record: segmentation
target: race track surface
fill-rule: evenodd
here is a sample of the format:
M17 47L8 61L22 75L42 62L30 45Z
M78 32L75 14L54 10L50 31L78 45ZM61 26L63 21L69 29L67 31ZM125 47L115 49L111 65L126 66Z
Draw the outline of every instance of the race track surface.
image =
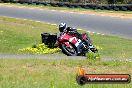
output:
M56 59L54 60L59 59L66 59L79 60L84 60L87 58L83 56L59 56L45 55L22 55L8 54L0 54L0 59L21 59L19 60L24 59L45 59L45 60L49 59L53 60ZM112 61L116 60L123 61L132 61L132 58L101 58L101 61Z
M3 16L8 16L12 17L28 19L33 20L48 22L58 24L62 22L66 22L69 25L78 28L82 28L89 31L100 33L111 35L114 35L126 38L132 39L132 19L127 19L114 17L102 16L88 14L84 14L74 13L64 12L49 10L41 10L37 9L23 8L14 7L4 6L0 6L0 15Z

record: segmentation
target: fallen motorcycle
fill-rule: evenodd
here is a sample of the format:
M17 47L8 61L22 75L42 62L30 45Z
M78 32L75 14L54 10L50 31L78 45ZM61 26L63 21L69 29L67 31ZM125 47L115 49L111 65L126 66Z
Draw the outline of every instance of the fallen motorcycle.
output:
M43 42L46 46L47 44L49 48L59 47L62 51L63 53L69 56L85 56L86 53L91 51L95 53L95 52L99 51L92 45L92 43L90 39L86 33L81 34L82 39L80 39L77 37L75 37L74 33L69 33L63 32L59 38L57 38L57 34L42 33L41 35L42 39L42 44Z

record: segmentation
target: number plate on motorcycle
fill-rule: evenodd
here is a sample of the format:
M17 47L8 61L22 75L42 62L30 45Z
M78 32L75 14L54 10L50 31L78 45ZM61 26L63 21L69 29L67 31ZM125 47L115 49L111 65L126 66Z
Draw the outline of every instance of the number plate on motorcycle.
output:
M76 48L81 42L81 41L82 40L78 39L76 45L75 43Z

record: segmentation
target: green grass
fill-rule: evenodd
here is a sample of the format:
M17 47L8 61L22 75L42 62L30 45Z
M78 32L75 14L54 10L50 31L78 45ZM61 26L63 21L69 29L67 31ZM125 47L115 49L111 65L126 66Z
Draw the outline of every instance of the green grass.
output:
M114 11L110 10L112 11L108 10L102 10L96 9L98 10L89 9L79 8L75 8L61 7L55 7L48 5L49 6L39 5L32 5L28 4L30 5L26 4L17 4L11 3L7 3L4 5L9 5L22 6L31 7L35 7L43 9L56 10L70 11L81 12L85 12L89 11L87 12L91 11L89 12L103 13L116 13L120 14L118 13L125 14L132 14L132 12L130 11Z
M32 47L32 45L41 43L41 38L40 34L43 32L48 32L53 33L58 32L58 30L57 26L48 24L43 22L37 22L25 20L19 19L10 18L6 17L0 17L0 53L11 54L21 54L18 50L22 48L31 47ZM95 46L99 47L103 49L99 49L99 53L101 57L105 57L106 58L110 57L115 58L131 58L132 56L132 40L121 38L113 36L102 35L98 34L94 34L90 33L90 36L93 41L94 45L97 45Z
M100 35L93 34L92 36L91 34L91 38L92 38L95 45L102 47L102 50L99 50L100 53L102 57L106 57L121 58L128 58L132 57L131 55L131 51L132 47L130 44L132 43L132 40L121 38L113 36L109 36L105 35L104 36Z
M131 71L132 66L132 62L126 61L117 61L105 62L97 61L79 60L68 60L64 59L60 60L51 60L33 59L22 60L10 59L0 59L0 88L132 88L132 83L128 84L89 84L82 86L78 85L76 82L76 75L78 72L78 68L80 67L84 67L90 75L91 74L114 74L128 74L132 75L132 69Z
M49 25L45 23L36 22L30 21L20 20L4 17L0 17L0 38L1 36L0 42L1 40L0 47L0 53L17 53L18 49L23 48L30 46L34 45L32 44L37 44L41 43L41 35L39 35L43 32L57 32L57 30L56 26Z

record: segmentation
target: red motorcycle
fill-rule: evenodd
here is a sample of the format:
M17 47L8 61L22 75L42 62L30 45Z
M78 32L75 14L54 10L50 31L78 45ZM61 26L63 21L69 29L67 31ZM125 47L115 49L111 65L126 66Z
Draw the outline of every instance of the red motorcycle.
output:
M75 36L75 33L73 33L67 32L69 33L63 32L59 38L57 38L57 34L50 35L49 33L44 33L40 35L44 37L42 37L42 42L51 47L57 46L57 47L59 46L63 53L69 56L81 56L81 55L85 56L86 53L90 51L95 52L97 52L97 49L93 46L91 41L89 37L88 37L86 33L82 34L81 35L81 39ZM56 41L57 39L57 43Z
M63 50L61 51L67 55L71 56L84 55L91 50L92 52L96 52L97 50L92 44L91 46L91 41L89 37L88 37L86 33L85 33L81 35L82 39L81 39L77 37L76 38L74 33L67 33L63 32L58 41L57 46L58 46Z

